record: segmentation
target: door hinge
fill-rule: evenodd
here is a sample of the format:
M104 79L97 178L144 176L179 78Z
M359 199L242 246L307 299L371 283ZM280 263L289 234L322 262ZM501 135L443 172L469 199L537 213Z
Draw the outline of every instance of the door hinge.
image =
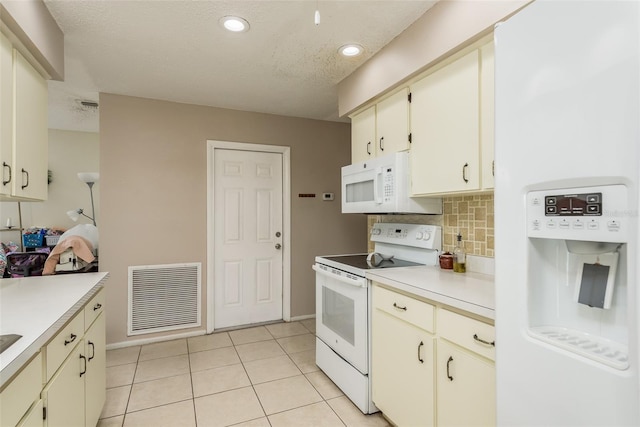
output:
M408 95L408 102L411 103L412 101L412 95L411 91Z
M408 138L408 142L411 143L412 143L412 133L409 133Z
M46 418L47 412L47 408L45 407L43 407L43 420L44 420L48 419Z

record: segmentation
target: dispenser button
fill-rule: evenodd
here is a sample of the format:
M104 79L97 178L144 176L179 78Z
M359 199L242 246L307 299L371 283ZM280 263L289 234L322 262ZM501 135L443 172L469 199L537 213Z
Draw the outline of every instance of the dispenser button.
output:
M546 224L546 227L549 229L555 229L557 225L555 220L553 219L549 219Z
M607 227L610 232L616 232L620 231L620 226L619 222L615 221L616 220L612 220L607 222Z
M587 227L590 230L598 230L599 228L599 222L597 221L590 221L592 222L588 222Z
M584 222L579 219L575 219L577 220L574 220L572 225L574 229L584 229Z

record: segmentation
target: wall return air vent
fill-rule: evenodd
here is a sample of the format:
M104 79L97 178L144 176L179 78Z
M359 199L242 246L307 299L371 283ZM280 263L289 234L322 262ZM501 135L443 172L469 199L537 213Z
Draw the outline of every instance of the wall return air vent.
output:
M155 265L141 266L130 266L128 272L128 335L134 335L197 327L201 326L201 263Z

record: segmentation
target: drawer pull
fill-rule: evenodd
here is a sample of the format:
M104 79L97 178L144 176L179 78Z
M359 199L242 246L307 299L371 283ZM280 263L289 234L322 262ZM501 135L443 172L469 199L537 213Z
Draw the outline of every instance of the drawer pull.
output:
M87 360L84 355L80 355L79 358L82 360L84 360L84 366L83 371L80 372L80 377L82 377L87 371Z
M393 305L393 307L399 310L403 311L407 311L407 307L405 305L404 307L397 305L398 304L394 302Z
M495 340L491 342L486 341L480 338L479 338L477 334L474 334L473 338L478 342L482 343L483 344L495 347Z
M88 345L90 345L92 349L92 354L88 359L88 361L91 361L95 356L95 344L93 342L89 341L88 340Z
M418 346L418 360L420 363L424 363L424 361L421 357L421 347L424 346L424 343L421 341Z
M454 378L450 375L450 364L454 359L450 356L447 362L447 367L446 365L447 372L447 376L450 381L453 381Z
M65 346L75 341L77 337L78 336L72 333L70 336L70 340L65 340L64 343Z
M94 311L98 310L103 307L102 306L100 303L97 303L93 308Z

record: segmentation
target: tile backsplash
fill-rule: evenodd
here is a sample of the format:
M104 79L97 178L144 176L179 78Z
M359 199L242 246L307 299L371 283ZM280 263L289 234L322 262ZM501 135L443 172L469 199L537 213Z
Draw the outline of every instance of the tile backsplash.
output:
M457 232L461 234L466 254L494 258L494 197L492 193L488 194L447 197L443 198L443 215L368 215L368 230L377 222L387 222L410 223L438 225L443 228L443 251L452 251L455 246ZM368 251L373 252L373 244L369 239L368 244Z

